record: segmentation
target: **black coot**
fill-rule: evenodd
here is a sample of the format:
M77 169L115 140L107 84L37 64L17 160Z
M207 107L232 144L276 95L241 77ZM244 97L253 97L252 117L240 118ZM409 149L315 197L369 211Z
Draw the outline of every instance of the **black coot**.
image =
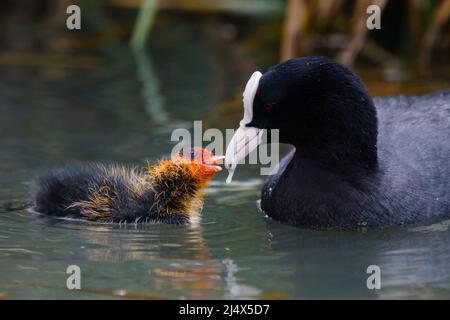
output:
M418 223L432 223L450 217L450 90L419 96L396 96L372 99L360 79L348 69L326 58L320 57L307 57L288 61L271 67L260 76L259 84L254 82L250 113L246 109L247 120L240 131L240 139L249 132L248 128L279 129L280 142L290 144L296 147L280 162L280 171L269 177L262 190L261 207L266 214L273 218L290 224L312 227L346 227L396 225Z

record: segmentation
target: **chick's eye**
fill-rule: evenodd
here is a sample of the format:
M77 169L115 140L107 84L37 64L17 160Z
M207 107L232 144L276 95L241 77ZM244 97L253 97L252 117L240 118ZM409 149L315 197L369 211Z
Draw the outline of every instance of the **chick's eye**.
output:
M196 152L193 150L192 150L190 155L191 159L192 159L196 157L197 157L197 152Z

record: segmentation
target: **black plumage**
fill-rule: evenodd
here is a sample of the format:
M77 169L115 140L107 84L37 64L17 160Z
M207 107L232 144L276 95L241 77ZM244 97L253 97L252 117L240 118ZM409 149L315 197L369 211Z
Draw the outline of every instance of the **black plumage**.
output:
M246 126L267 129L279 129L280 142L290 144L296 147L281 162L280 171L269 177L262 190L261 207L266 214L275 219L295 225L314 227L345 227L395 225L417 223L430 223L450 218L450 90L421 96L396 96L372 99L360 79L346 68L326 58L320 57L308 57L299 59L293 59L272 67L264 72L253 102L253 120Z
M191 165L187 163L174 163L169 160L160 162L160 169L156 166L140 170L114 165L108 165L94 164L71 166L53 170L37 178L32 184L30 194L29 206L33 211L57 217L81 219L102 222L161 222L175 224L188 224L194 222L198 217L202 202L202 187L206 184L190 174Z

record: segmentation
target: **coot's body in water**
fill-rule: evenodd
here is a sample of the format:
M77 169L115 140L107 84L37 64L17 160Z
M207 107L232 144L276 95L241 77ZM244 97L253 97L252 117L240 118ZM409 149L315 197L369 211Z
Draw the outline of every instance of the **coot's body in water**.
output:
M261 194L261 207L266 214L273 218L290 224L321 228L333 227L378 226L420 223L431 223L450 218L450 90L421 96L396 96L372 99L360 79L346 68L323 57L309 57L290 60L270 68L263 74L255 73L248 85L244 94L245 117L228 148L225 163L229 169L259 144L259 129L279 129L279 141L296 147L280 163L280 169L266 181ZM240 142L241 146L236 149L233 145Z
M100 222L129 222L133 223L156 222L187 225L198 221L203 201L203 189L216 172L222 169L217 165L223 157L214 156L207 149L195 148L176 155L171 160L161 160L158 164L148 167L143 170L137 170L115 165L107 165L95 164L74 166L54 170L36 179L32 184L29 205L31 210L48 215L57 217L74 218Z

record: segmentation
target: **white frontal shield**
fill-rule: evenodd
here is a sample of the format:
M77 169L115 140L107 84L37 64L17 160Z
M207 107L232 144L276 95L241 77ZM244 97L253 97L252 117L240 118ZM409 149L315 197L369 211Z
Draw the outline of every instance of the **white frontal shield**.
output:
M227 183L231 183L234 172L239 161L243 159L261 143L263 134L263 130L252 127L246 127L245 125L251 122L253 117L253 103L259 84L260 79L262 76L262 72L256 71L251 76L246 85L243 95L244 116L240 123L239 127L232 138L227 148L225 158L225 168L229 170L229 175L227 179Z

